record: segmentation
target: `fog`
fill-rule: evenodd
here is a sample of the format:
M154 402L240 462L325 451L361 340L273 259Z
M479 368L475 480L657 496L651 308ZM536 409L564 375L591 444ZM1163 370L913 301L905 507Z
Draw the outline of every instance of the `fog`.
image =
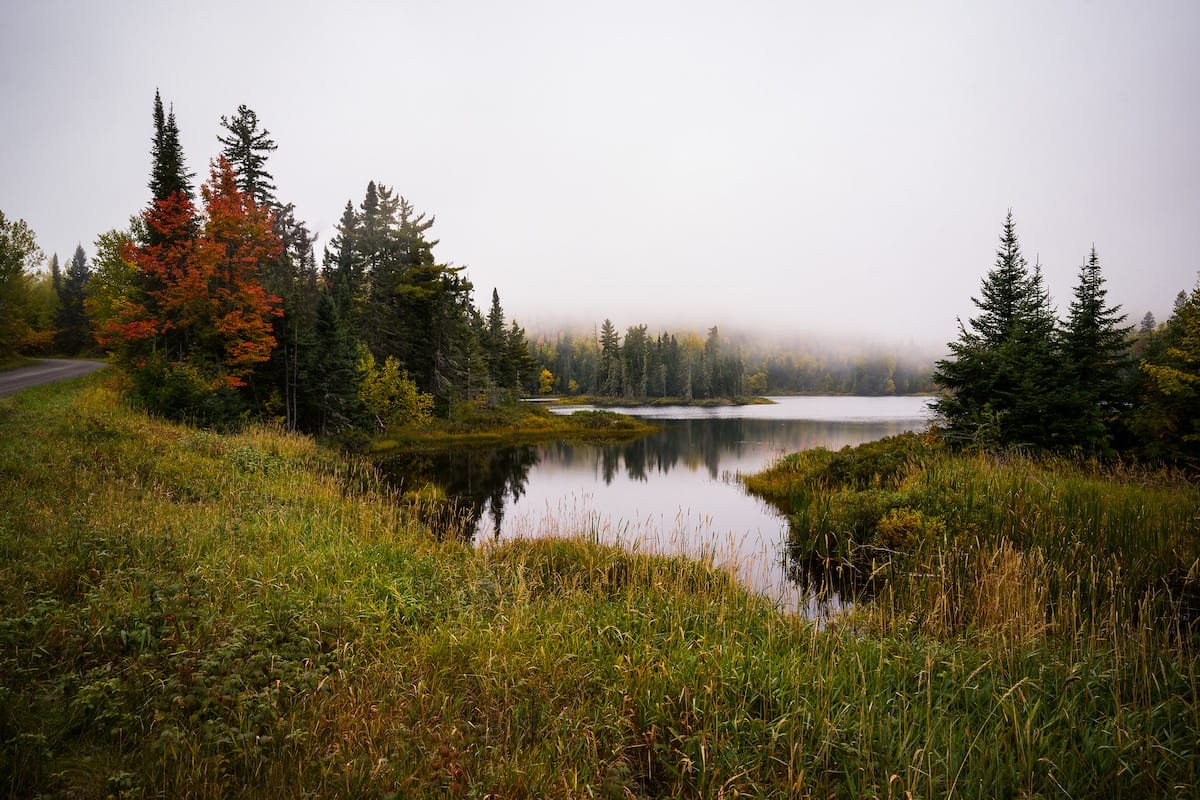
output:
M1109 297L1138 321L1147 310L1165 320L1176 292L1193 287L1200 264L1192 239L1200 209L1200 5L1192 2L934 3L471 3L98 3L52 1L9 5L0 37L0 92L6 112L0 135L0 211L29 221L45 251L65 258L146 205L153 92L174 106L189 166L201 180L218 149L219 119L247 103L280 147L268 163L280 193L326 242L346 200L361 201L368 180L382 181L436 219L437 257L466 267L483 305L497 286L506 310L529 328L647 323L651 330L706 327L935 349L953 337L992 260L1005 213L1012 208L1026 257L1043 265L1054 300L1065 312L1078 269L1094 243L1108 279Z

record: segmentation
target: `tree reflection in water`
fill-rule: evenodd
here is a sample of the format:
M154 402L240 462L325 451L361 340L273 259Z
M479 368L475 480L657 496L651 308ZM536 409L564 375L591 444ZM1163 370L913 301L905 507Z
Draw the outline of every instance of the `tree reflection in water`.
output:
M506 499L516 503L524 493L531 468L539 462L538 449L532 445L496 448L472 448L460 447L428 452L407 452L391 456L379 463L379 468L395 487L403 491L420 491L424 486L433 485L445 492L447 502L438 506L430 505L422 509L424 521L440 537L451 535L473 539L486 508L497 534L502 528Z
M718 560L732 566L746 586L810 617L824 617L845 606L844 598L870 597L871 585L846 567L803 558L788 543L788 523L782 514L746 493L735 475L758 471L783 454L816 447L836 449L919 428L925 423L916 414L892 419L824 419L782 418L785 406L748 408L746 414L774 414L772 418L720 416L654 420L660 430L637 441L610 445L552 442L535 446L468 448L393 456L379 465L400 489L414 492L431 483L443 490L449 502L426 509L426 521L439 535L508 537L586 533L602 541L631 545L647 551L710 554L721 548L729 552ZM909 404L920 410L922 399L916 398ZM880 398L851 398L856 404Z

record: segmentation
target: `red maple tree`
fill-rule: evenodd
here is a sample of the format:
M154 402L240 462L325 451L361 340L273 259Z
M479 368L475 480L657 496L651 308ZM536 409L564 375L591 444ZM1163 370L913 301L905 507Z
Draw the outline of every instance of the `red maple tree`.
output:
M256 366L268 360L276 344L270 318L282 315L281 299L267 292L258 278L264 264L280 256L283 245L272 229L272 214L239 191L231 165L222 158L213 163L209 180L201 189L205 212L199 217L191 200L181 191L157 202L142 214L151 234L147 243L127 246L124 256L141 275L137 296L127 298L101 335L102 343L112 348L135 370L153 362L169 365L187 362L202 370L212 390L240 387Z

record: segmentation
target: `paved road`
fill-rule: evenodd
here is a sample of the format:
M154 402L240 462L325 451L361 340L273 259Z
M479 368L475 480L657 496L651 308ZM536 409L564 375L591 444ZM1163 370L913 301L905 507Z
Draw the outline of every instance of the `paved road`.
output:
M8 371L0 372L0 396L8 395L27 388L70 378L78 377L89 374L107 366L106 362L78 360L38 360L37 364Z

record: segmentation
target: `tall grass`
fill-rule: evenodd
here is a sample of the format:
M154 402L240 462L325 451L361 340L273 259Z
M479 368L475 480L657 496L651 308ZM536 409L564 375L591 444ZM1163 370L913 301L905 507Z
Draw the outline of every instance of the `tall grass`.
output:
M368 464L337 459L303 438L261 429L225 437L155 421L126 408L101 377L0 399L0 781L10 796L135 797L704 797L1183 796L1197 783L1197 670L1185 637L1169 635L1145 613L1112 612L1109 600L1138 566L1128 565L1105 596L1102 563L1080 585L1041 586L1038 578L1071 548L1038 552L1024 522L987 523L982 499L959 522L918 504L889 522L893 539L930 530L989 543L968 553L932 548L918 553L927 600L912 600L892 580L857 614L824 628L777 612L709 563L644 555L572 537L478 547L438 540L423 525L423 508L387 491ZM948 460L919 493L908 470L887 490L936 499L942 487L975 485ZM1146 550L1185 554L1186 538L1167 525ZM959 608L970 572L993 577L975 587L969 622ZM1169 509L1188 488L1155 486ZM1104 504L1078 514L1114 515Z
M981 627L1009 616L994 609L998 587L1030 598L1026 605L1040 610L1050 623L1078 633L1083 624L1109 632L1132 620L1162 633L1195 622L1194 606L1200 595L1200 489L1185 475L1171 471L1058 460L1037 460L1024 455L953 454L929 438L910 434L835 453L817 450L789 456L745 483L790 516L795 552L847 566L868 596L883 585L907 600L905 614L941 620L934 625L959 632L972 624L973 609L979 608ZM903 618L895 608L888 618Z

